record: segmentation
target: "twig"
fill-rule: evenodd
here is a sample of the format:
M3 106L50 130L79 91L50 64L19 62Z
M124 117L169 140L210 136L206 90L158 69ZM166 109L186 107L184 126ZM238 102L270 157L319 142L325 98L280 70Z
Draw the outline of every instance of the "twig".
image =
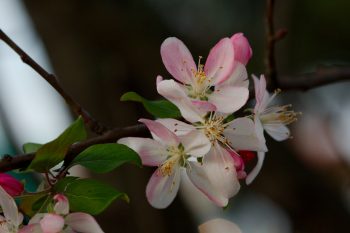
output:
M31 67L33 69L43 78L63 97L67 103L72 109L75 114L82 116L84 120L86 125L94 132L98 134L104 133L108 129L96 120L78 103L62 88L59 82L57 77L55 75L48 72L41 66L35 61L25 52L11 39L0 29L0 39L5 42L8 46L18 54L24 63Z
M266 57L265 61L266 67L266 75L272 89L276 89L279 85L279 81L277 77L276 61L275 56L275 43L285 37L287 33L287 29L280 29L276 32L275 33L274 22L274 11L275 1L273 0L267 0L266 19Z
M110 143L116 142L119 139L123 137L134 136L148 136L148 132L144 125L137 125L121 128L117 128L108 131L103 134L86 140L72 145L69 150L65 158L65 164L69 164L78 154L90 146L97 144ZM33 159L36 153L28 153L26 154L22 154L16 155L12 157L6 156L0 161L0 172L4 172L16 169L22 168L26 168Z

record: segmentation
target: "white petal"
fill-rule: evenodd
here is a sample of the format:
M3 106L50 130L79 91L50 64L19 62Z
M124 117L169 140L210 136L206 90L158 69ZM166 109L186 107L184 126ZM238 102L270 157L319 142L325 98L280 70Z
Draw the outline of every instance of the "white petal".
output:
M174 165L172 173L168 177L168 175L163 176L159 169L154 172L147 185L146 191L146 195L149 202L154 208L162 209L168 207L174 199L177 194L179 188L180 182L180 168L178 165Z
M246 68L242 63L236 62L235 62L234 66L233 71L229 78L221 84L216 86L227 85L239 87L243 87L248 88L249 86L249 81L247 72Z
M3 211L6 221L10 222L12 224L17 227L22 223L20 222L22 218L19 215L18 211L17 206L13 198L0 186L0 205Z
M237 118L224 130L224 134L229 140L234 149L239 150L263 151L268 151L266 146L264 137L262 133L262 128L263 127L259 126L260 120L257 125L249 118L244 117L242 118Z
M237 225L232 222L228 221L224 219L221 219L217 218L219 219L214 219L206 222L201 225L198 227L199 231L199 233L241 233L241 231Z
M240 189L240 185L237 176L236 171L233 160L226 150L217 145L212 147L212 148L209 152L204 158L203 164L195 162L190 162L190 166L188 166L186 170L189 177L193 184L200 190L212 201L217 205L223 207L227 205L229 198L235 195Z
M264 124L263 127L270 136L277 141L282 141L288 139L290 136L290 130L283 124Z
M27 225L22 228L17 232L19 233L43 233L42 228L41 230L41 225L38 223L34 224Z
M167 158L167 154L166 149L163 145L153 139L145 138L127 137L129 138L123 138L118 140L118 144L123 144L129 147L139 154L140 157L142 161L142 164L149 166L158 166Z
M214 104L219 112L226 113L231 113L236 111L242 107L247 101L249 96L249 92L247 88L241 87L237 87L225 85L223 85L219 88L215 88L215 90L209 96L209 102Z
M197 122L202 122L203 120L202 116L204 112L202 112L193 105L190 99L181 87L180 84L177 83L173 80L163 80L157 84L157 89L158 93L167 99L179 108L180 111L182 116L187 120L192 123Z
M162 124L177 135L179 136L188 134L190 132L196 129L193 125L188 124L178 120L169 118L164 118L160 119L157 119L156 121L161 123Z
M69 203L67 198L62 194L56 194L54 197L55 202L56 200L56 204L54 206L54 212L57 214L65 215L69 213Z
M64 219L62 216L55 214L47 213L49 214L45 214L43 218L40 220L40 224L43 231L43 232L48 233L54 233L61 232L64 226Z
M103 233L102 229L100 227L94 218L90 215L85 213L78 212L76 213L72 213L68 215L65 219L65 223L73 230L80 233Z
M196 157L201 157L208 153L211 147L211 144L209 140L201 130L193 130L193 131L189 133L186 135L180 137L181 143L183 144L185 151L186 154Z
M159 141L160 142L165 145L172 146L176 146L179 144L179 140L177 136L163 125L157 121L145 119L139 119L139 122L141 122L147 126L155 140Z
M258 152L257 157L258 155L258 161L256 165L251 172L247 175L246 180L246 184L248 185L252 183L252 182L256 177L260 171L262 167L265 156L265 152Z

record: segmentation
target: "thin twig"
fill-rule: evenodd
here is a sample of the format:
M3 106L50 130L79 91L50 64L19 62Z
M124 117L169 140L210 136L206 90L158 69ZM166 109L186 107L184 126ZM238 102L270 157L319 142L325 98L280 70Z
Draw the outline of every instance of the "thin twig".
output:
M94 132L98 134L104 133L108 129L96 120L77 102L62 88L59 82L57 77L53 74L52 74L47 71L35 61L10 38L0 29L0 39L5 42L8 46L18 54L24 63L31 67L33 69L43 78L63 97L67 103L72 109L75 114L82 116L84 120L86 125Z
M275 43L285 37L287 33L287 29L280 29L275 32L274 21L274 13L275 1L273 0L267 0L266 17L266 57L265 61L266 67L266 75L272 89L276 89L279 85L279 81L277 77L277 72L275 54Z

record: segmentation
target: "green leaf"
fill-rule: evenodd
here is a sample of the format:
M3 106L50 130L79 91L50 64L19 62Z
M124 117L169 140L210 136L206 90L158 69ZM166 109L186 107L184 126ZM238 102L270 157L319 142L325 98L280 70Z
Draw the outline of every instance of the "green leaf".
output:
M79 154L72 162L71 166L79 164L95 172L100 173L104 173L109 172L125 163L132 163L141 166L141 161L137 153L128 147L124 145L115 143L111 143L109 144L100 144L91 146Z
M166 100L156 100L154 101L146 99L135 92L127 92L122 96L120 100L123 101L132 101L142 103L145 109L156 118L180 118L181 114L179 110L175 105L170 102Z
M44 199L45 201L49 194L47 193L36 193L32 194L16 197L20 204L19 205L20 210L26 215L31 217L32 216L36 213L37 210L34 210L34 206L37 206L39 202L43 199Z
M70 210L73 212L85 212L90 214L95 215L100 213L108 207L115 199L120 198L129 201L128 196L124 193L118 191L113 187L109 185L96 180L90 179L69 179L71 180L62 182L66 184L65 186L61 184L54 187L55 191L59 193L62 193L68 198L70 206Z
M40 147L37 152L34 159L29 166L28 169L32 169L38 172L45 172L63 160L68 150L69 146L78 141L80 141L86 138L86 133L83 120L80 116L76 121L63 132L59 137L52 141Z
M23 145L23 149L24 153L29 153L36 152L42 145L43 144L33 143L27 143Z

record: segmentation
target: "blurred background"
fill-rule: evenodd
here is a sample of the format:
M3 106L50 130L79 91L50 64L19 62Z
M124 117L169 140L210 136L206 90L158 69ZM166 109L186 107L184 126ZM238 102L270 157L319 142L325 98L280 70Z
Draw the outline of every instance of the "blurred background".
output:
M149 116L138 104L119 101L120 96L127 91L135 91L150 99L159 99L155 87L155 79L158 74L170 78L162 63L159 51L162 41L169 36L175 36L184 41L194 56L206 56L209 50L220 38L230 36L237 32L243 32L250 42L253 49L253 56L248 66L249 74L259 74L264 72L265 33L264 29L265 1L257 0L138 0L79 0L71 1L35 0L0 0L0 27L43 66L58 75L63 87L97 119L111 127L133 125L141 117ZM196 232L196 226L206 220L219 216L236 222L245 233L320 233L347 232L350 227L350 97L348 93L350 83L343 82L303 92L282 93L280 100L282 104L293 103L295 111L302 111L303 115L292 127L293 139L280 143L268 140L269 150L261 173L249 188L243 184L240 193L230 201L230 208L223 210L210 204L208 200L183 182L183 188L173 204L165 210L154 210L145 200L145 187L153 169L126 166L110 174L97 177L128 193L131 199L130 205L118 200L97 218L105 232L155 233ZM314 70L319 66L350 66L350 1L338 0L276 0L275 16L276 28L283 27L288 28L288 36L278 43L276 50L278 75L296 75ZM74 118L60 96L8 48L0 42L0 154L18 154L24 142L46 142L56 137Z

